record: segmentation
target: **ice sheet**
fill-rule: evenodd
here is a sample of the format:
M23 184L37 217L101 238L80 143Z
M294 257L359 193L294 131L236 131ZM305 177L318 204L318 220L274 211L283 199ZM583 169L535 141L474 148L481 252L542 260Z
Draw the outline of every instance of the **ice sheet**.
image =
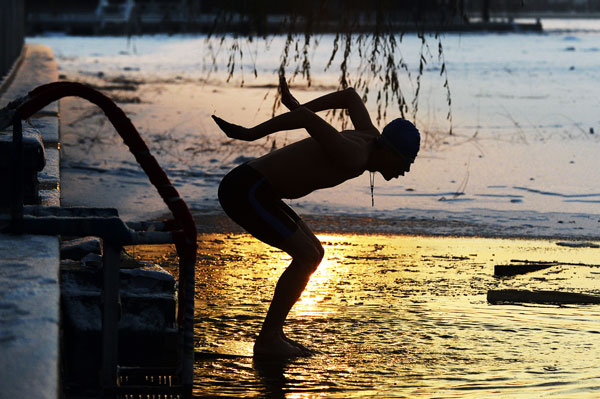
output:
M390 183L377 176L375 183L375 208L371 208L369 181L367 174L334 189L318 191L290 204L302 214L339 214L402 218L411 216L428 218L460 216L466 223L495 219L497 230L535 224L541 219L549 220L541 230L593 237L597 234L600 216L600 192L598 166L600 120L597 112L600 96L598 59L600 50L600 22L549 21L551 29L542 33L478 34L447 34L442 36L452 96L452 136L446 116L448 109L436 51L428 58L415 122L423 134L423 147L409 175ZM201 214L219 212L215 189L221 177L236 164L307 135L302 132L288 132L252 144L229 141L208 118L213 112L236 123L249 125L261 122L271 116L282 37L248 44L243 64L244 87L240 87L241 74L224 83L228 40L221 48L199 36L156 36L130 38L46 36L27 39L53 46L64 78L103 86L120 102L192 208ZM142 219L165 210L146 180L101 115L83 103L69 99L62 108L63 174L63 196L78 204L110 206L115 201L126 217ZM309 88L298 77L291 88L302 102L336 88L335 68L323 72L333 37L324 35L312 59L314 85ZM401 78L408 100L414 88L420 42L409 34L402 40L402 51L413 76ZM218 71L210 71L210 56L217 56ZM374 119L377 110L373 97L367 105ZM90 195L102 186L107 195ZM432 48L437 50L435 38L429 38ZM398 113L392 108L387 113L394 118ZM259 77L251 75L255 65Z

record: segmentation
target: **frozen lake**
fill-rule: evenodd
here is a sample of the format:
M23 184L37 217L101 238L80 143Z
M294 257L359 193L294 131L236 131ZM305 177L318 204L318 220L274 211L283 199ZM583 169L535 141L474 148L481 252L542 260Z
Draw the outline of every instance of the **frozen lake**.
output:
M334 189L319 191L290 204L302 214L323 215L358 215L405 219L411 217L484 225L501 234L545 236L560 235L598 237L600 194L597 153L600 149L599 87L600 25L599 21L542 21L550 29L543 33L475 34L448 34L441 36L452 98L452 135L448 135L450 124L446 117L448 111L435 38L430 36L416 122L424 136L422 150L409 175L388 184L378 175L375 182L375 208L371 208L369 180L366 174ZM236 74L230 83L224 83L230 38L219 48L219 42L196 36L87 37L46 36L27 39L52 46L65 79L94 83L120 102L188 202L199 216L219 211L215 193L220 178L238 162L268 152L274 143L279 146L307 135L303 132L280 133L277 137L250 144L231 141L222 135L209 117L213 113L240 124L255 124L270 117L283 39L279 37L244 45L243 73L244 87L240 87L241 74ZM92 205L117 206L127 218L146 218L164 209L104 119L93 108L76 100L63 101L63 178L76 184L63 184L63 196ZM319 45L311 60L313 84L309 89L299 76L291 88L302 102L336 88L336 59L329 71L323 71L330 53L333 36L320 36ZM400 80L408 102L412 100L421 43L408 34L399 47L412 75ZM85 192L97 192L100 187L114 194L103 196L85 196ZM367 107L375 120L376 106L372 95ZM398 117L396 108L390 108L387 115ZM218 69L211 72L213 55ZM360 59L355 54L352 59L357 67ZM256 65L258 78L251 74Z

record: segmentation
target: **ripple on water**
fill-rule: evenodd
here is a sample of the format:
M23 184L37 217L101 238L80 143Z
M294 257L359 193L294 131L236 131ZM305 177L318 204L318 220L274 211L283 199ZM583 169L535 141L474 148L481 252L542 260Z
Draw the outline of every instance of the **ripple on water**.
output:
M326 256L290 315L286 327L286 334L318 351L314 357L282 361L255 361L250 357L218 358L198 358L195 367L195 393L205 397L428 397L449 397L474 398L506 396L528 398L542 394L560 397L588 397L600 389L600 379L598 339L600 311L594 306L545 306L487 305L486 290L499 288L560 289L582 292L595 290L595 276L591 268L552 268L508 279L493 278L493 266L514 259L575 261L592 264L596 253L591 249L559 248L552 242L454 238L341 235L319 237L325 242ZM249 348L261 324L278 277L289 261L288 257L244 235L209 235L201 237L196 308L196 337L199 347L214 347L227 342L241 341Z

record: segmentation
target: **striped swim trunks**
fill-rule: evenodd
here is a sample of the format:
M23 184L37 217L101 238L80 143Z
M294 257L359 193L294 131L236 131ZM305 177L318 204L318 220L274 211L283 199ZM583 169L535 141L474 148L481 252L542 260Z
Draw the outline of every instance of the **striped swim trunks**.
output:
M230 171L221 181L218 192L218 198L223 209L232 220L258 239L270 245L278 247L298 229L297 221L301 218L277 196L264 176L249 165L245 163Z

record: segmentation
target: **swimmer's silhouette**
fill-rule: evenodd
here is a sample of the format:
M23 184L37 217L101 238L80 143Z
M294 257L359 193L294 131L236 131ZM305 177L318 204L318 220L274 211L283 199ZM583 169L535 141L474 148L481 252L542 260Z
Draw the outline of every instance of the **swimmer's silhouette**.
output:
M283 325L288 313L303 291L311 275L322 260L324 253L322 245L302 219L281 200L300 198L318 189L332 187L358 176L367 171L381 173L387 181L409 171L420 147L420 135L414 125L403 119L397 119L388 124L380 134L374 126L360 97L352 88L328 94L302 105L290 94L285 78L280 79L282 102L290 111L251 128L235 125L213 115L216 124L231 138L247 141L253 141L276 132L303 128L309 133L309 137L274 151L237 167L225 176L219 187L219 200L226 213L237 223L258 239L289 254L293 260L278 281L270 307L254 346L254 356L275 356L284 357L307 356L312 353L308 348L286 337L283 332ZM330 109L347 109L355 130L338 131L314 113Z

